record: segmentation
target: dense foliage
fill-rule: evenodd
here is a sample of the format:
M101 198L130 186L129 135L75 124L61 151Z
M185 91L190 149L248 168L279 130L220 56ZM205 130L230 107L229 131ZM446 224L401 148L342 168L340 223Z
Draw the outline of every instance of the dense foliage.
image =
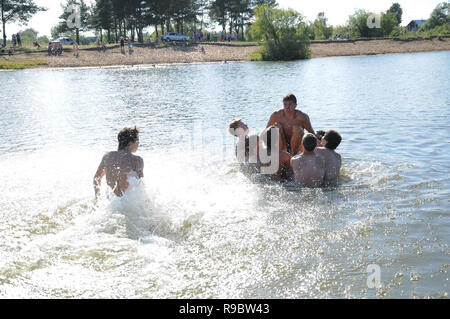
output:
M290 60L306 58L309 56L309 42L304 29L304 20L302 15L294 10L290 9L285 10L276 8L276 6L264 4L255 8L255 16L256 20L252 25L252 33L254 38L264 42L263 49L261 53L263 60Z

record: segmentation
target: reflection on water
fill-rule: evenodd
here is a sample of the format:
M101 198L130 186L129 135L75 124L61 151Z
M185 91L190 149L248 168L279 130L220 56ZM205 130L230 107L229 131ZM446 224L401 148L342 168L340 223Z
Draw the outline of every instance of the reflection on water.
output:
M204 297L243 298L448 297L450 182L450 147L447 134L450 117L449 52L435 53L318 59L288 63L241 63L106 69L42 70L0 73L1 93L0 176L2 180L0 239L0 297L80 297L197 298ZM226 123L242 116L254 133L263 129L271 113L281 106L281 99L289 91L299 97L299 108L310 116L314 129L337 129L345 139L339 149L343 158L340 186L332 189L301 189L291 183L279 183L255 176L243 176L234 160L234 140L225 133ZM92 177L104 152L115 149L118 130L128 125L141 127L141 147L137 154L145 159L145 179L122 199L93 203ZM382 287L373 290L367 286L367 267L373 264L380 266Z

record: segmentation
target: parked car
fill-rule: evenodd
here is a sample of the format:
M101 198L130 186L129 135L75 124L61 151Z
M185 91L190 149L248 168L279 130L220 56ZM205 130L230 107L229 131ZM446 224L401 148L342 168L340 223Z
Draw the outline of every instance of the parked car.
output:
M189 37L184 35L173 32L170 32L161 37L163 41L189 41L190 39Z
M74 44L74 40L71 38L66 37L64 38L59 38L53 41L55 42L59 42L63 45L72 45Z

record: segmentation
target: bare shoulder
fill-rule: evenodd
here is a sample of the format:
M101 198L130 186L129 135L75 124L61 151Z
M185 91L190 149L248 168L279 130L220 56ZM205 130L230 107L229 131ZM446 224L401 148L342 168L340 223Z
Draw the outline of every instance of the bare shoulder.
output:
M136 163L140 165L143 165L144 163L144 161L142 157L135 155L133 155L133 158Z
M297 116L302 118L305 119L309 119L309 116L305 113L299 110L296 110L296 114Z
M117 152L113 151L112 152L108 152L105 154L104 155L102 159L103 161L107 161L111 158L115 156L113 155Z
M279 111L275 111L271 116L271 118L276 119L278 119L282 117L283 115L283 110L277 110Z
M291 163L297 163L301 161L303 157L303 155L301 154L297 154L299 155L296 155L292 157L291 158Z
M315 153L321 155L325 152L326 152L326 149L322 147L317 147L314 151Z

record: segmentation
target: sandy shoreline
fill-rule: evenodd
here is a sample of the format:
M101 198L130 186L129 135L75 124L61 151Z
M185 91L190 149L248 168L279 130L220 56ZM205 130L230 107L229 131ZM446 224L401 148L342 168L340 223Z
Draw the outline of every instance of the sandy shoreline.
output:
M259 51L260 47L256 45L191 44L187 46L182 45L159 47L152 47L141 45L136 46L132 55L130 56L127 49L125 55L121 53L118 46L110 48L104 53L94 49L80 50L78 58L74 56L71 50L66 50L62 56L48 56L46 52L20 53L12 57L0 56L0 60L17 61L17 62L37 59L47 61L47 65L36 67L40 68L94 67L143 66L213 62L234 61L250 61L251 54ZM312 58L371 55L438 51L450 51L450 38L439 39L435 38L407 41L401 41L390 39L381 39L366 41L332 41L312 42L310 47Z
M322 43L311 43L310 49L313 57L353 56L389 54L426 52L439 51L450 51L450 38L444 38L441 40L436 38L432 39L422 39L406 41L387 39L363 41L325 41Z

